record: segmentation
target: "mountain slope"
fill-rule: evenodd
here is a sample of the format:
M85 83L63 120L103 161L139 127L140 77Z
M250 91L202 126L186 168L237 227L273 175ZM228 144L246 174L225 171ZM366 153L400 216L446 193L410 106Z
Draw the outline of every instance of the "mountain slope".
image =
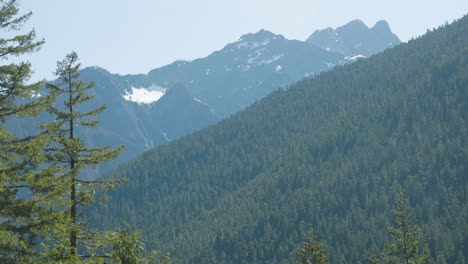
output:
M289 263L295 258L295 249L311 229L330 249L333 263L357 263L363 261L369 251L381 248L386 238L386 228L391 222L391 207L396 193L403 190L409 198L424 237L438 263L456 263L457 259L467 258L468 227L467 186L466 180L468 99L468 16L453 24L360 62L343 66L298 83L286 91L277 91L240 113L211 127L145 153L110 176L131 178L128 185L110 194L113 198L107 207L94 209L93 220L114 226L124 220L141 229L149 247L169 250L177 263Z

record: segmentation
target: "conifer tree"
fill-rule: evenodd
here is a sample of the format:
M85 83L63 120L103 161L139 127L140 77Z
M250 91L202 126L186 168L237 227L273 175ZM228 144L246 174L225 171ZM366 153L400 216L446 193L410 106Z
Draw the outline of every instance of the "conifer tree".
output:
M371 257L369 262L373 264L421 264L430 263L428 245L426 245L423 251L419 254L419 247L420 231L411 221L411 212L409 208L407 200L404 197L402 193L400 193L396 200L395 210L393 212L395 216L397 228L389 227L388 231L391 237L391 242L385 244L380 260Z
M54 223L54 216L47 207L42 204L40 197L44 190L44 182L36 180L51 172L51 168L44 168L39 165L44 162L43 149L47 141L43 135L32 134L21 137L15 135L7 129L5 122L18 118L36 116L54 101L54 94L39 94L44 82L28 83L32 72L30 63L12 61L12 57L18 57L38 51L44 41L37 41L35 31L22 32L23 24L30 18L31 13L21 15L16 0L0 0L0 60L3 64L0 64L0 263L31 263L39 254L36 247L37 237L48 232L53 221Z
M328 257L329 259L329 255L325 253L324 246L317 241L316 241L312 235L308 235L307 240L301 248L299 248L298 253L299 256L301 261L297 264L328 264L329 262Z
M98 120L93 119L107 107L105 105L83 112L80 105L91 101L93 97L86 92L93 87L93 83L87 83L79 79L80 64L76 53L72 52L66 56L64 60L57 63L57 69L56 74L60 80L56 83L48 83L47 87L60 98L64 99L64 108L50 107L49 112L56 118L53 123L43 126L45 132L50 135L51 142L46 151L46 156L51 163L59 167L59 172L55 176L55 193L61 197L50 208L58 208L63 214L61 225L53 234L51 238L56 244L48 248L46 254L51 255L53 259L73 263L88 262L94 263L97 258L105 256L96 256L96 251L110 245L109 240L113 233L109 231L97 232L88 230L81 207L90 205L106 199L106 197L95 197L95 193L101 189L107 189L112 188L121 181L84 180L80 175L84 168L97 165L116 158L122 150L123 146L113 149L107 146L101 147L86 147L82 139L77 136L76 129L98 125Z
M144 244L141 239L141 234L138 232L131 232L130 226L125 227L127 228L115 232L112 241L112 247L110 255L115 262L122 264L147 264L151 263L158 264L170 264L172 263L168 254L163 255L158 257L158 251L152 251L148 256L144 256Z

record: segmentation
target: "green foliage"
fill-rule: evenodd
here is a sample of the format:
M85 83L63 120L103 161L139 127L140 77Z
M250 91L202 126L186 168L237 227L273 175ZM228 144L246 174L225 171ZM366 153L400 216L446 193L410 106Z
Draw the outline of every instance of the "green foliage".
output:
M47 205L62 216L56 223L56 227L47 238L50 242L45 255L50 252L52 259L73 263L79 260L99 261L104 257L98 255L99 251L109 247L112 232L98 232L89 230L88 225L80 208L106 200L105 196L96 198L95 193L101 190L113 188L122 181L118 180L105 181L85 179L80 173L82 169L115 159L123 148L122 146L110 151L109 146L87 148L82 139L76 136L76 130L86 126L97 126L97 120L91 119L103 111L105 106L98 107L85 112L80 111L77 106L92 100L92 96L87 95L87 91L93 87L93 83L86 83L80 80L78 72L80 68L77 54L72 52L62 61L58 62L56 74L59 78L59 82L46 84L48 88L60 98L64 98L64 108L60 109L52 106L48 110L55 118L55 122L42 126L44 133L48 135L48 144L45 150L49 164L56 169L52 179L47 178L50 188L46 194L56 198Z
M298 254L301 260L298 264L328 264L329 262L328 257L329 259L329 255L324 252L324 250L323 245L316 241L312 235L307 236L307 240L302 247L298 249Z
M148 257L144 257L144 244L141 239L141 235L139 232L135 232L131 233L129 225L126 228L116 232L112 241L112 252L110 255L117 263L122 264L143 264L147 263L166 264L171 264L170 258L167 254L161 257L158 257L158 251L152 251Z
M371 263L394 264L421 264L430 263L429 250L427 243L421 255L419 252L420 230L412 224L411 217L411 213L409 209L407 200L406 200L401 192L396 199L396 207L393 212L396 218L396 228L390 226L388 229L392 242L385 244L384 249L381 255L381 260L371 260Z
M391 213L394 197L401 191L407 194L412 203L417 224L425 236L420 243L428 243L431 256L437 263L456 263L457 259L467 259L466 243L468 236L467 178L466 163L468 151L466 143L468 113L468 16L424 36L353 64L336 67L330 71L299 82L285 91L280 90L230 118L208 128L147 152L114 172L109 178L129 177L129 182L124 188L107 193L114 198L106 206L93 208L92 219L106 228L118 226L122 220L141 230L146 246L170 252L175 263L293 263L296 257L295 250L306 238L307 231L313 229L333 252L330 263L359 263L365 261L367 252L382 248L389 237L386 230L393 218Z
M119 263L134 264L143 263L141 253L144 249L144 245L140 238L142 236L138 233L129 234L128 230L122 230L118 232L116 236L115 241L112 246L113 250L111 256L119 261Z
M35 40L36 35L34 30L25 33L21 31L24 24L29 18L31 13L20 15L17 0L0 0L0 59L2 63L0 67L0 263L28 263L39 254L35 248L37 236L48 232L55 218L41 200L46 185L37 179L48 174L54 169L39 166L46 160L42 154L46 143L45 135L37 134L21 138L17 137L7 130L5 123L15 118L36 116L50 105L55 98L54 94L39 94L43 82L27 83L32 72L30 63L26 62L15 63L10 61L12 57L19 57L37 51L44 42ZM32 199L24 199L27 194Z

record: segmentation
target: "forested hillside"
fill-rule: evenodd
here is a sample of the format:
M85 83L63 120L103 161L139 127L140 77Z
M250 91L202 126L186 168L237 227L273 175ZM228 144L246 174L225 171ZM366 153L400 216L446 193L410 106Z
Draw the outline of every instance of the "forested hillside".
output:
M429 243L432 256L436 263L465 263L468 258L467 154L468 90L468 16L431 32L424 36L356 63L336 67L330 71L299 82L286 90L280 90L230 118L194 134L147 152L127 165L121 167L109 177L128 177L130 184L108 194L113 197L108 206L93 209L93 219L107 225L116 225L124 220L142 230L148 247L170 251L175 263L293 263L298 245L306 238L308 230L313 230L318 240L324 243L331 254L331 263L362 263L369 252L380 249L387 238L386 227L391 224L393 200L398 192L404 192L415 212L414 217L422 230L423 242Z

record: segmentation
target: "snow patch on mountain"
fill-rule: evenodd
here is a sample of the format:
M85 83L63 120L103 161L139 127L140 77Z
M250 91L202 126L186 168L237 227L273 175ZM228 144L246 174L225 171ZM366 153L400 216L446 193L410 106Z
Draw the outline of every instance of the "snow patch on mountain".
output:
M197 98L193 98L193 100L202 104L206 106L208 106L208 104L207 104L201 100Z
M238 65L237 67L243 72L244 72L248 71L251 67L250 65Z
M133 102L140 104L149 104L158 101L165 93L167 89L159 86L155 84L145 88L143 87L131 87L131 91L125 91L125 94L122 95L123 98L128 101Z
M264 48L256 50L256 54L254 55L249 54L249 58L250 57L247 62L250 64L254 63L262 54L265 49L266 48Z
M282 70L282 66L281 65L277 65L275 68L275 72L278 72Z
M324 62L324 64L328 67L326 68L331 68L335 66L335 64L328 62Z
M336 41L334 42L341 42L342 40L341 38L335 30L332 30L331 34L332 38Z
M283 54L278 54L280 55L276 55L269 59L261 61L260 64L270 64L276 61L285 55Z
M168 134L162 130L160 130L161 134L166 141L169 142L173 140L168 136Z
M271 40L267 38L261 41L247 42L249 41L243 41L243 39L240 40L240 43L237 43L236 45L238 49L245 47L247 48L254 49L259 48L257 47L265 46L269 44Z
M210 111L210 112L214 112L214 111L208 104L203 101L199 99L194 97L193 100L207 107Z
M32 92L30 96L31 99L37 99L42 97L42 94L39 92Z
M348 56L344 58L345 60L350 61L355 61L359 59L366 59L367 57L363 55L358 55L354 56Z

